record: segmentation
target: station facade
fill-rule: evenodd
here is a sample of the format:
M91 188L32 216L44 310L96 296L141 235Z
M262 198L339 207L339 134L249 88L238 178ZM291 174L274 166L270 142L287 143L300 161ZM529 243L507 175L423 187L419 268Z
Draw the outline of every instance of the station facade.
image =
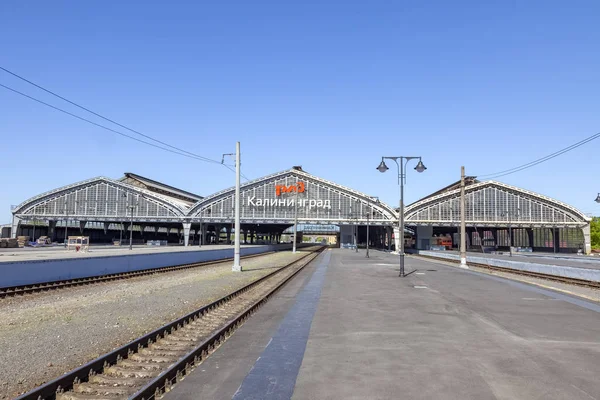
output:
M206 197L202 197L132 173L127 173L120 179L98 177L46 192L25 201L13 209L12 236L25 235L33 237L48 236L54 241L62 242L66 236L79 235L89 236L92 243L128 240L131 231L134 244L144 243L149 240L165 240L186 245L215 243L221 240L224 232L226 242L231 242L233 233L235 188L230 188ZM340 244L366 244L368 239L370 246L390 249L399 247L398 211L374 197L309 174L300 167L290 169L244 183L241 187L241 239L243 243L280 242L284 231L296 222L305 225L338 225ZM471 248L507 245L510 230L513 245L531 247L535 250L590 251L590 218L568 205L541 195L493 181L480 182L470 177L466 187L468 242ZM414 248L427 249L435 235L452 234L459 223L459 188L455 183L406 207L405 212L406 226L415 233Z

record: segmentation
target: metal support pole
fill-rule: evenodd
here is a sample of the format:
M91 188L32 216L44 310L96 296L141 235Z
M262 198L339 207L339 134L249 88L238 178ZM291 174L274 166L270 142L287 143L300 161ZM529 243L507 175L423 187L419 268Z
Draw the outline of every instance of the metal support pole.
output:
M466 262L466 231L465 210L466 206L465 191L465 167L461 165L461 172L460 195L460 219L461 217L460 226L460 263L459 267L463 268L468 269Z
M204 238L204 233L202 223L202 212L200 209L199 217L200 215L199 228L199 248L202 247L202 242Z
M232 271L242 271L242 267L240 264L240 207L241 203L240 188L241 163L240 150L240 142L236 142L236 177L235 200L235 237L234 244L235 242L234 253L234 263L232 267Z
M354 238L355 252L358 253L358 226L355 222L354 229Z
M510 216L509 219L509 225L508 223L509 231L509 255L511 258L513 254L512 251L512 228L510 222Z
M404 168L403 157L400 160L400 206L399 217L400 221L399 228L400 252L399 250L400 262L400 269L399 276L404 277L405 266L404 243L404 203L403 199L404 191L403 187L404 181Z
M131 211L130 224L130 239L129 250L132 250L132 242L133 224L133 212L134 206L130 206Z
M297 245L296 244L297 240L297 236L298 212L298 194L296 191L296 195L294 203L294 218L293 239L293 244L292 253L296 253L297 249Z
M65 247L67 247L68 241L68 217L67 204L65 201L65 217L66 215L65 222L65 240L64 238Z
M370 214L367 214L367 234L366 251L366 258L369 258L369 222Z

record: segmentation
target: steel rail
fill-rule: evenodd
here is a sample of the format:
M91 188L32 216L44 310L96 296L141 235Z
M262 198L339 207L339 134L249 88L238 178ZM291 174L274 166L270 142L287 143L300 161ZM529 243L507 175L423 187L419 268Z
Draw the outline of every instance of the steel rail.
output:
M132 398L143 399L151 390L153 394L166 384L171 384L174 378L179 377L191 368L191 364L197 364L208 356L208 352L213 350L217 346L248 318L252 313L274 293L314 259L325 247L310 252L302 257L219 299L157 329L135 340L93 360L69 372L16 398L16 400L56 400L57 394L61 394L66 390L70 390L75 385L85 381L97 374L101 374L104 370L144 348L180 329L211 311L215 310L248 291L292 266L301 262L312 256L312 258L291 275L278 284L263 297L255 301L253 305L231 320L192 351L183 357L136 393ZM183 366L183 370L179 367Z
M186 375L190 373L193 367L197 366L205 359L235 331L247 319L255 312L272 296L316 257L320 251L317 251L313 258L308 262L270 290L266 295L256 301L246 310L240 313L226 325L220 329L198 346L194 350L183 357L161 374L128 398L128 400L148 400L158 398ZM312 253L303 258L307 258L315 253Z

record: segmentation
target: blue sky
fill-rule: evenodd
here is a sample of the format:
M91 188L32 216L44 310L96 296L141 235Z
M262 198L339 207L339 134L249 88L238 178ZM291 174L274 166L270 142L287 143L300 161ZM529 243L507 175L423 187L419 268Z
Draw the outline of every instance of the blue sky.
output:
M243 173L251 179L302 164L305 171L398 204L398 188L393 173L380 174L375 169L383 155L420 155L429 170L419 175L411 169L405 191L407 204L458 179L463 164L469 176L493 173L537 159L600 131L599 1L489 1L326 1L184 2L0 1L0 65L89 108L137 130L206 157L221 160L221 154L234 152L236 140L242 143ZM0 194L0 223L10 222L10 205L47 190L95 176L119 177L128 170L205 196L235 183L233 173L220 166L196 161L148 147L53 111L0 88L0 158L3 170ZM593 200L599 190L600 139L541 165L498 180L560 199L588 213L600 214L600 207ZM0 71L0 82L86 117L90 116Z

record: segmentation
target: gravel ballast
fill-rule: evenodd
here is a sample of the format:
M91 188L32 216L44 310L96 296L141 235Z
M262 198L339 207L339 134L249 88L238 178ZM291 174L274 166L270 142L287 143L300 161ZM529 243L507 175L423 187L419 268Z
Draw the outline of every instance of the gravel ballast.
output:
M245 271L241 273L231 272L231 261L193 269L61 290L18 298L0 300L0 399L12 398L57 377L165 324L221 297L305 255L305 250L295 254L284 252L241 260Z

